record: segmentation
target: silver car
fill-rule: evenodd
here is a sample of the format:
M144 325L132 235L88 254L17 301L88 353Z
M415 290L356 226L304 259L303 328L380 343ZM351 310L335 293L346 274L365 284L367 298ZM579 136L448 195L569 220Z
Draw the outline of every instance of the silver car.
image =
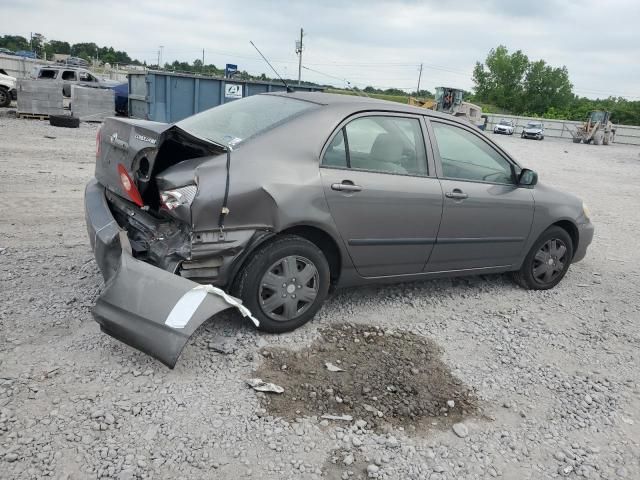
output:
M540 140L544 140L544 123L537 121L529 121L523 129L521 133L521 138L530 138Z
M76 85L97 88L111 88L122 83L113 80L100 78L95 74L84 68L66 65L61 66L55 65L48 65L46 66L37 66L33 68L32 77L37 80L62 82L63 95L66 97L71 97L71 85Z
M237 308L263 330L282 333L296 328L313 318L332 289L347 286L439 278L445 276L511 272L517 283L527 289L552 289L564 276L571 263L583 259L594 233L585 205L576 197L537 183L537 174L519 163L480 131L450 116L424 109L366 98L316 93L271 93L244 98L206 111L172 125L127 119L108 118L98 135L95 177L86 187L85 206L88 231L106 286L93 312L105 332L152 355L172 368L188 338L200 324L225 308Z

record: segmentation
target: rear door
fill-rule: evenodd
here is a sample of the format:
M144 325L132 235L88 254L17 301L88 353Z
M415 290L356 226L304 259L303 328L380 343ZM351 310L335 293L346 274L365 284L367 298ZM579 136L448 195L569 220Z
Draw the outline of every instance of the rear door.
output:
M438 173L444 194L443 216L436 245L427 265L427 271L433 272L509 266L519 261L533 221L534 201L531 188L517 186L515 180L519 168L479 132L456 123L443 120L431 120L430 125Z
M426 127L421 117L397 115L386 113L359 115L347 121L337 130L325 149L320 170L326 197L331 213L358 273L365 277L372 277L418 273L422 271L435 242L441 215L443 198L439 181L434 175L434 166L429 167L424 143Z

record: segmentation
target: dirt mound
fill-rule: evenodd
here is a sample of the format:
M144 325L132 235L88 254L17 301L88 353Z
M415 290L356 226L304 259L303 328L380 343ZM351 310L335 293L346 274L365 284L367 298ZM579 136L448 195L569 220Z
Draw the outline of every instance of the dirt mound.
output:
M263 402L271 414L287 418L295 418L301 416L346 415L367 421L370 428L379 428L388 423L401 426L428 427L438 417L452 422L464 415L478 411L475 395L454 376L442 361L440 348L431 340L408 332L396 331L385 331L378 327L343 324L331 326L320 331L322 337L309 347L297 352L279 348L267 348L260 351L266 359L256 372L256 376L284 387L285 391L280 395L263 395Z

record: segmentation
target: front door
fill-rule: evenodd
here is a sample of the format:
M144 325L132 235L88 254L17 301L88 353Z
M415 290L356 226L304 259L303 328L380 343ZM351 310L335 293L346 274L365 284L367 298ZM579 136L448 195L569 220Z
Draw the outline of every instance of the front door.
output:
M441 225L436 245L429 260L426 271L433 272L509 266L520 260L533 221L534 203L531 189L519 187L515 184L516 166L477 132L451 123L430 121L435 138L434 149L439 160L439 174L445 198Z
M422 272L435 242L442 211L442 190L438 179L429 175L422 122L418 117L397 116L386 114L361 116L347 123L337 132L324 153L321 169L321 176L328 205L343 241L359 274L365 277L400 275Z

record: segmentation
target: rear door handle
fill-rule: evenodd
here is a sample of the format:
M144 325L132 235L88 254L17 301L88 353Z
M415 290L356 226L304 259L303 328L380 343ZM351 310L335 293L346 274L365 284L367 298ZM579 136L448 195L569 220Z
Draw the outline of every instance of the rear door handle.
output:
M362 189L362 187L358 185L353 184L353 182L346 180L341 183L333 183L331 186L332 189L337 191L350 192L360 192Z
M468 195L461 190L459 189L454 189L453 191L445 193L445 197L457 200L462 200L468 198Z

